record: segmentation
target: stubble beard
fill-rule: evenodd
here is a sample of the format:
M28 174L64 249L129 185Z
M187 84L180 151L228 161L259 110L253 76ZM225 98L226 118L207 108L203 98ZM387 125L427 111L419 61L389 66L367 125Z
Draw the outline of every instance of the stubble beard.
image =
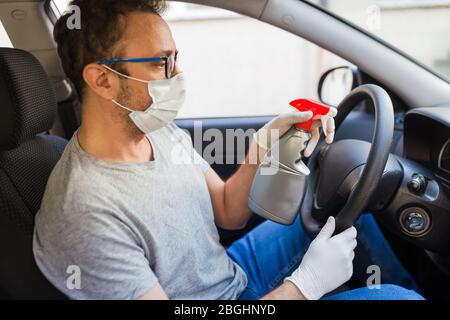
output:
M126 110L122 108L117 108L112 114L113 120L121 123L124 131L130 139L134 139L143 138L144 134L134 123L129 116L130 111ZM134 110L142 110L141 106L136 105L136 102L131 98L134 96L125 81L121 82L120 90L118 95L117 100L120 104ZM135 99L139 101L141 99ZM139 107L139 109L134 108Z

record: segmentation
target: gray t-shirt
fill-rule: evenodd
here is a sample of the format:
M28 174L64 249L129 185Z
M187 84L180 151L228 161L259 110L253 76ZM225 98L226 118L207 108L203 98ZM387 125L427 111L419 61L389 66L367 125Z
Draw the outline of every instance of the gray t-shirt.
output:
M83 151L74 135L52 173L48 182L40 210L37 215L33 243L34 256L40 269L53 285L72 299L134 299L143 295L158 282L171 299L236 299L247 285L247 278L241 268L231 260L219 242L219 236L215 226L212 206L204 175L209 166L194 150L189 136L174 124L169 125L148 135L153 147L155 160L140 164L112 164L98 159Z

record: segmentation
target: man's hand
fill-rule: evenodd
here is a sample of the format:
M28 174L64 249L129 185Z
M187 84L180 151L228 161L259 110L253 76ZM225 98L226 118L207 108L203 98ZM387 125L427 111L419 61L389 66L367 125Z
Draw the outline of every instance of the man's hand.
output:
M325 225L317 236L312 242L299 267L292 275L284 280L293 282L307 300L315 300L319 299L325 294L335 289L349 280L353 272L353 268L354 250L357 244L356 238L357 234L356 229L352 227L335 236L332 236L335 229L335 219L331 216Z
M213 169L210 169L205 173L205 177L212 202L215 218L215 223L225 229L238 229L243 228L250 217L252 213L248 208L248 198L253 180L261 160L274 143L294 125L300 123L307 121L313 116L313 112L301 112L288 105L288 110L276 117L254 134L254 139L251 143L249 149L245 162L233 176L225 182L221 179ZM337 113L336 108L330 108L328 115L318 117L314 120L311 131L311 139L304 153L305 156L309 156L316 146L320 136L319 128L323 126L327 143L332 143L334 136L334 117Z
M265 125L254 134L254 139L261 148L265 151L270 150L273 144L294 125L298 123L302 123L307 121L311 119L313 115L312 111L305 112L301 112L294 108L289 106L289 110L280 114Z
M311 127L311 139L308 144L303 154L305 157L309 157L312 153L317 145L320 138L320 133L319 129L322 127L325 137L325 142L329 144L333 143L335 131L335 125L334 118L337 114L337 109L331 106L328 114L323 116L318 116L314 118L314 121Z
M273 119L255 133L254 138L258 145L260 147L265 151L269 150L275 142L295 124L308 121L313 115L312 111L305 112L301 112L290 106L289 107L288 111L282 113ZM311 131L311 139L303 154L307 157L311 155L317 144L320 137L320 127L322 126L326 138L326 142L330 144L333 142L335 129L334 118L337 113L337 109L330 106L330 110L328 114L323 116L315 116Z

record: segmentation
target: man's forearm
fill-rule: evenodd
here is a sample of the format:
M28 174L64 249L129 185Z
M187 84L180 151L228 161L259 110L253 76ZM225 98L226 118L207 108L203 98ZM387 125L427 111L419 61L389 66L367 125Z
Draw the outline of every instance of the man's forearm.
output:
M251 212L248 208L248 198L253 180L261 160L264 155L264 151L259 148L255 141L252 140L245 161L231 178L226 181L225 186L225 208L227 215L227 219L237 228L243 228L251 215Z
M288 281L286 281L278 287L261 298L261 300L306 300L306 299L301 292L292 282Z

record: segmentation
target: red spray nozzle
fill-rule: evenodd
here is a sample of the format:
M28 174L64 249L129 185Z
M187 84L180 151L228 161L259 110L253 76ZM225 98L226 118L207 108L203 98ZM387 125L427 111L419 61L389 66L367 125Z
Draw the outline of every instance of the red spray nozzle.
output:
M303 112L308 111L313 111L313 118L305 122L296 124L295 127L298 129L306 131L310 131L313 120L314 117L318 115L327 115L330 109L330 107L315 101L308 99L296 99L298 100L290 101L290 105L294 107L298 110Z

